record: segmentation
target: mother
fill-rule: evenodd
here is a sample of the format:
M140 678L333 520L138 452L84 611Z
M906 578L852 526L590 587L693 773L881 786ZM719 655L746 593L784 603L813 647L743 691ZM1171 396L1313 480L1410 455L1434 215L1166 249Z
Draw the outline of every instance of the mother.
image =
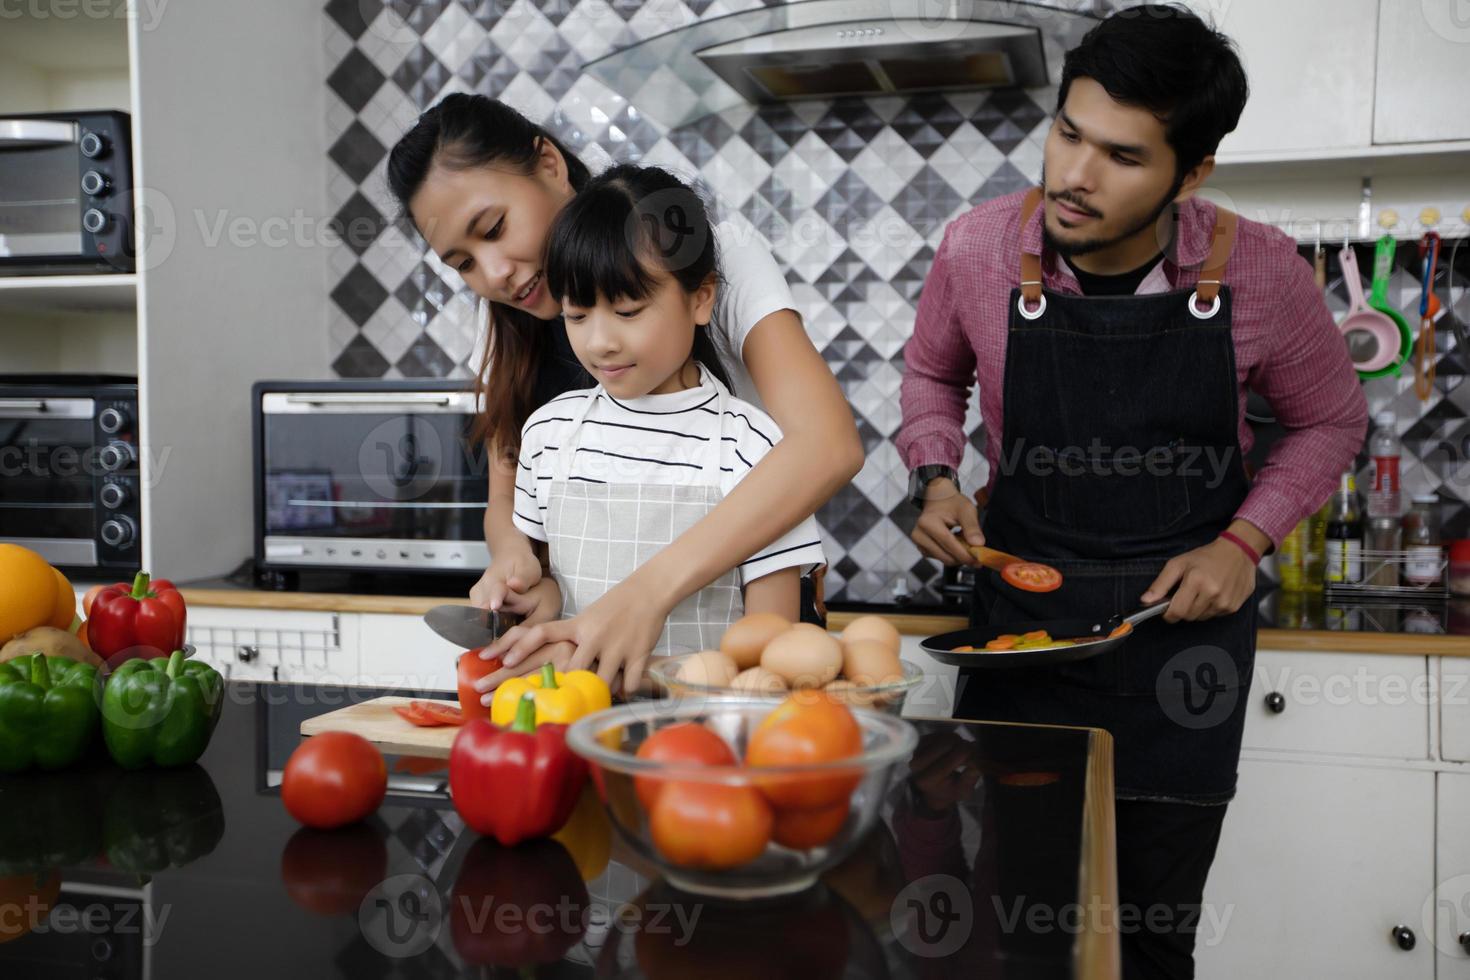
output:
M542 569L526 538L511 524L517 449L521 427L534 410L565 391L594 386L570 352L558 299L549 296L540 272L548 232L555 215L591 174L555 137L496 99L454 93L426 111L391 151L387 167L389 186L431 248L491 307L486 354L477 387L485 407L475 434L486 439L491 462L485 532L493 562L470 593L473 603L497 610L541 579ZM714 510L572 620L544 624L534 635L543 644L571 641L577 649L568 670L593 664L608 681L626 664L625 688L632 689L669 613L680 601L779 538L846 485L862 465L863 451L849 407L831 372L805 332L783 275L764 246L738 240L725 228L719 240L725 276L716 321L738 395L763 404L785 436ZM534 654L514 672L530 669L543 654Z

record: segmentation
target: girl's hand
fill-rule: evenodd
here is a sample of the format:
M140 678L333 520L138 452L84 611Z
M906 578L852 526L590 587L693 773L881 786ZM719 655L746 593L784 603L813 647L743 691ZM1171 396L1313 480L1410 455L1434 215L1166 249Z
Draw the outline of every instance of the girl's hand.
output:
M470 600L473 605L498 612L505 603L509 592L525 593L542 580L541 564L529 546L501 548L494 557L490 566L470 591Z
M553 577L546 577L523 592L508 591L502 606L504 610L522 617L521 625L529 627L537 624L554 620L561 615L563 600L558 584Z
M505 667L484 679L487 689L507 678L521 674L546 645L570 642L575 645L575 654L563 670L592 669L593 663L600 677L612 687L618 674L622 672L622 690L631 692L637 690L650 654L662 633L669 609L652 601L650 596L664 590L654 590L630 577L612 588L574 618L545 623L527 628L515 627L485 652L487 656L503 655Z
M515 668L503 668L474 682L474 686L477 691L482 692L481 703L488 707L493 699L493 691L503 682L517 676L527 676L538 672L543 664L551 663L555 671L564 673L574 668L570 666L575 650L574 644L567 642L558 642L544 645L528 656Z

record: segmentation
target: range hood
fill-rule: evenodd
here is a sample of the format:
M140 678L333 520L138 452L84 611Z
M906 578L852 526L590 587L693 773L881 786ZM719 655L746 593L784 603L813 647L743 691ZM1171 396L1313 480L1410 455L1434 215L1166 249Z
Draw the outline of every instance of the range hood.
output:
M1048 66L1060 67L1061 54L1107 13L1105 0L1057 0L1047 3L1012 0L804 0L696 22L613 53L588 64L584 69L649 117L671 129L744 103L1010 87L1043 87L1054 82Z

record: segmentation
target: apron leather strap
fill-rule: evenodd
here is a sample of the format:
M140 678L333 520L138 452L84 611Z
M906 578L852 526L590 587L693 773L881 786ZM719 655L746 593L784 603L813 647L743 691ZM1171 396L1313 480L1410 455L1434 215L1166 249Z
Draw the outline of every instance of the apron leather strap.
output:
M1033 306L1040 302L1042 294L1042 271L1041 256L1021 249L1021 292L1027 304ZM1024 231L1037 208L1043 203L1043 190L1039 187L1032 187L1023 199L1020 215L1020 228Z
M1206 305L1212 304L1218 295L1235 238L1238 224L1238 216L1233 212L1217 206L1215 222L1212 232L1212 245L1197 286L1198 300Z

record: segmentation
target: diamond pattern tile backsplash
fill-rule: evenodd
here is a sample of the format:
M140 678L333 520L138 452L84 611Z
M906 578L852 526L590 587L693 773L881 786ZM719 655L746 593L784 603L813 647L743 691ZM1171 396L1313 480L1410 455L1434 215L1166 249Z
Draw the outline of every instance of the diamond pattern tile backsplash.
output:
M329 0L325 7L328 62L329 202L345 244L333 251L330 329L336 374L346 377L470 377L476 335L475 298L400 221L383 175L387 151L423 109L453 91L473 91L501 98L548 128L593 167L627 161L667 167L704 186L727 218L745 219L766 238L790 283L806 327L852 403L867 455L865 468L818 514L831 566L826 586L831 600L886 602L901 588L920 601L937 601L938 565L922 557L907 535L917 514L905 502L907 473L892 443L898 428L902 349L912 329L915 303L945 224L975 204L1029 186L1039 180L1043 141L1056 89L816 101L765 107L743 106L666 131L580 69L588 60L683 24L761 5L759 0L428 0ZM1395 408L1406 444L1405 487L1440 494L1448 533L1470 536L1470 386L1462 385L1468 365L1445 318L1439 326L1437 383L1429 404L1420 406L1410 378L1367 382L1370 408ZM1412 242L1400 247L1390 295L1417 313L1417 253ZM985 478L978 410L972 403L962 482L973 489ZM1455 312L1470 322L1470 247L1459 256L1451 288ZM1339 314L1347 309L1346 290L1332 261L1328 303ZM1442 283L1449 279L1449 242L1440 262ZM1371 246L1360 246L1360 267L1371 268Z

